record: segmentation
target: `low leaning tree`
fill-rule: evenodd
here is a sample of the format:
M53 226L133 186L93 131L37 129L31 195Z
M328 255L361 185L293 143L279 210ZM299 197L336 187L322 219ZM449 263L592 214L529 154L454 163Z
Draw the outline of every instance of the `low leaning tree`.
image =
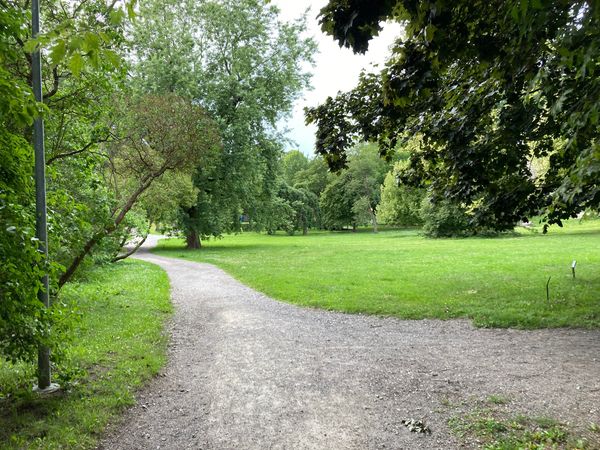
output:
M106 169L111 178L111 182L116 194L116 201L111 211L110 220L98 226L89 237L77 255L71 262L59 279L59 288L70 279L85 257L105 238L118 229L141 196L158 180L167 172L192 172L197 166L212 165L220 150L220 140L216 125L203 108L188 99L172 94L143 96L133 101L124 103L122 119L114 128L115 139L107 149L108 161Z

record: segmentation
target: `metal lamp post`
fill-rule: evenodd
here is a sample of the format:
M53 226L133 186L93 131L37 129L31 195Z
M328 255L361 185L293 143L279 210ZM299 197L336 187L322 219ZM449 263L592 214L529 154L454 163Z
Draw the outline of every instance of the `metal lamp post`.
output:
M35 160L36 211L36 236L39 241L40 248L47 260L48 254L46 192L45 167L44 132L44 124L41 116L35 118L33 136ZM59 386L51 382L50 352L49 347L41 346L38 353L38 385L33 389L40 393L49 393L58 390ZM32 54L32 80L34 95L37 102L42 102L41 54L38 47ZM38 37L40 26L40 15L39 0L32 0L32 38ZM43 288L38 292L38 298L46 308L50 306L48 273L42 279Z

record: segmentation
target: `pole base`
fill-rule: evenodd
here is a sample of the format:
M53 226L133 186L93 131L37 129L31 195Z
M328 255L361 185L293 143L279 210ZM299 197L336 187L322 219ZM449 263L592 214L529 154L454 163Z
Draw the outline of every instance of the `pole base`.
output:
M54 393L60 390L60 386L56 383L52 383L47 387L42 389L38 386L34 386L32 391L41 395L46 395Z

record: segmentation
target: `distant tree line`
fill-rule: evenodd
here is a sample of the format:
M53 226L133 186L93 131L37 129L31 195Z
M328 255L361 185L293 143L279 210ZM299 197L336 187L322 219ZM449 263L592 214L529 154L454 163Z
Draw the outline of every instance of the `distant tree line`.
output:
M317 156L311 159L297 150L288 151L280 158L276 180L277 188L275 197L261 208L246 212L247 228L256 231L265 231L270 234L278 230L291 234L300 233L307 234L309 229L336 230L355 230L359 227L369 226L377 233L379 224L395 227L419 227L425 235L431 237L447 237L498 233L494 229L474 225L470 219L472 214L464 203L450 199L434 199L431 191L424 187L416 187L403 182L402 173L408 167L410 154L419 147L421 140L413 137L404 147L399 147L389 163L382 159L377 145L364 143L355 145L348 150L346 167L336 172L331 172L323 157Z

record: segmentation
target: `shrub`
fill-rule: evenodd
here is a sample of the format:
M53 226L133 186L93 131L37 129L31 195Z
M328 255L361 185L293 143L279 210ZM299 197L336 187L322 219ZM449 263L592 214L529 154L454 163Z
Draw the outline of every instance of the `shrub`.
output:
M444 199L433 201L430 197L426 197L422 202L421 209L421 216L423 220L423 230L425 234L430 237L444 237L463 236L469 234L473 234L473 230L469 228L469 217L465 208L460 205Z
M45 342L50 316L37 298L37 294L42 285L40 280L44 272L44 257L38 250L38 245L35 236L35 212L32 207L34 203L32 176L31 170L33 166L31 149L23 139L1 129L0 134L0 241L0 259L2 266L0 273L0 356L11 361L34 360L39 343Z

